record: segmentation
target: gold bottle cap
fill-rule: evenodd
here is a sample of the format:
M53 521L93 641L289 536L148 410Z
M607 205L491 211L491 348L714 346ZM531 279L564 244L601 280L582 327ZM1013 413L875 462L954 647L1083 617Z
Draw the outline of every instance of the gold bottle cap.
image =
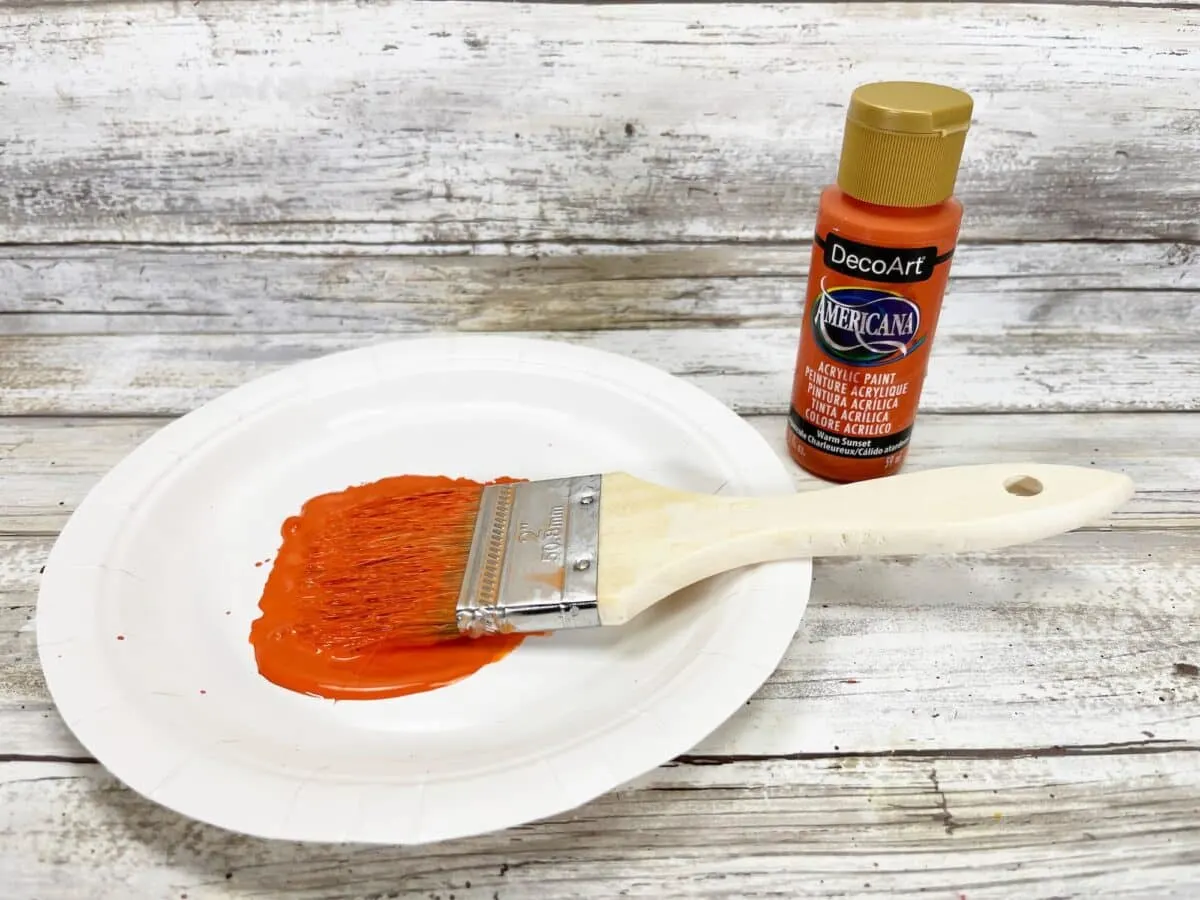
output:
M848 108L837 182L842 191L864 202L886 206L917 207L937 204L952 196L973 108L971 96L957 89L929 83L897 81L862 85L853 92Z

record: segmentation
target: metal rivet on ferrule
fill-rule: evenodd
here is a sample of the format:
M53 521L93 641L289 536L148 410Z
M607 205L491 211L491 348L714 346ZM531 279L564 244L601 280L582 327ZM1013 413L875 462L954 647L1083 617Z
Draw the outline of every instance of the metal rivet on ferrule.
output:
M595 500L595 496L592 494L585 494L580 497L579 501L581 505L588 505L592 504Z
M591 565L591 560L587 558L581 558L575 562L573 567L577 571L585 571L589 569Z

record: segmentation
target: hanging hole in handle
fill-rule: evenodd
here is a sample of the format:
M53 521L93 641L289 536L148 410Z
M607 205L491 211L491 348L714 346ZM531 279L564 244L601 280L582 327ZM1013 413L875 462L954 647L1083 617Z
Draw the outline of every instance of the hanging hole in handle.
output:
M1016 496L1026 497L1038 495L1043 491L1043 484L1037 479L1031 476L1015 476L1005 480L1005 491Z

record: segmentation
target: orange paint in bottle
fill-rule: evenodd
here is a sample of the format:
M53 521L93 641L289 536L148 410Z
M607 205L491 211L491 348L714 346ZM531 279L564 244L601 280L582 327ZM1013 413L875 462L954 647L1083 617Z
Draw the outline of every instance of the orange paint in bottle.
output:
M917 82L883 82L860 86L852 95L847 115L837 182L823 190L818 214L788 422L787 441L792 459L815 476L837 482L851 482L894 474L906 457L963 211L953 192L973 106L970 96L953 88Z

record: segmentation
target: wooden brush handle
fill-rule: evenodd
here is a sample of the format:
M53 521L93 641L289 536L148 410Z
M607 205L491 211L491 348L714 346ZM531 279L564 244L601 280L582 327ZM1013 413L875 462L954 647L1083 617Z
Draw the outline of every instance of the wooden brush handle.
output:
M722 499L707 507L704 525L723 533L721 543L733 536L715 520L725 514L735 533L763 544L759 552L775 556L918 555L981 551L1021 543L1072 530L1112 511L1132 494L1132 483L1126 476L1102 470L1070 466L989 464L928 470L800 493L786 497Z
M746 565L784 559L829 556L939 554L989 550L1066 532L1105 516L1131 496L1133 484L1125 475L1092 468L1038 464L990 464L927 470L778 497L730 498L674 492L624 476L605 476L601 526L600 595L612 605L606 618L628 618L666 595L703 578Z

